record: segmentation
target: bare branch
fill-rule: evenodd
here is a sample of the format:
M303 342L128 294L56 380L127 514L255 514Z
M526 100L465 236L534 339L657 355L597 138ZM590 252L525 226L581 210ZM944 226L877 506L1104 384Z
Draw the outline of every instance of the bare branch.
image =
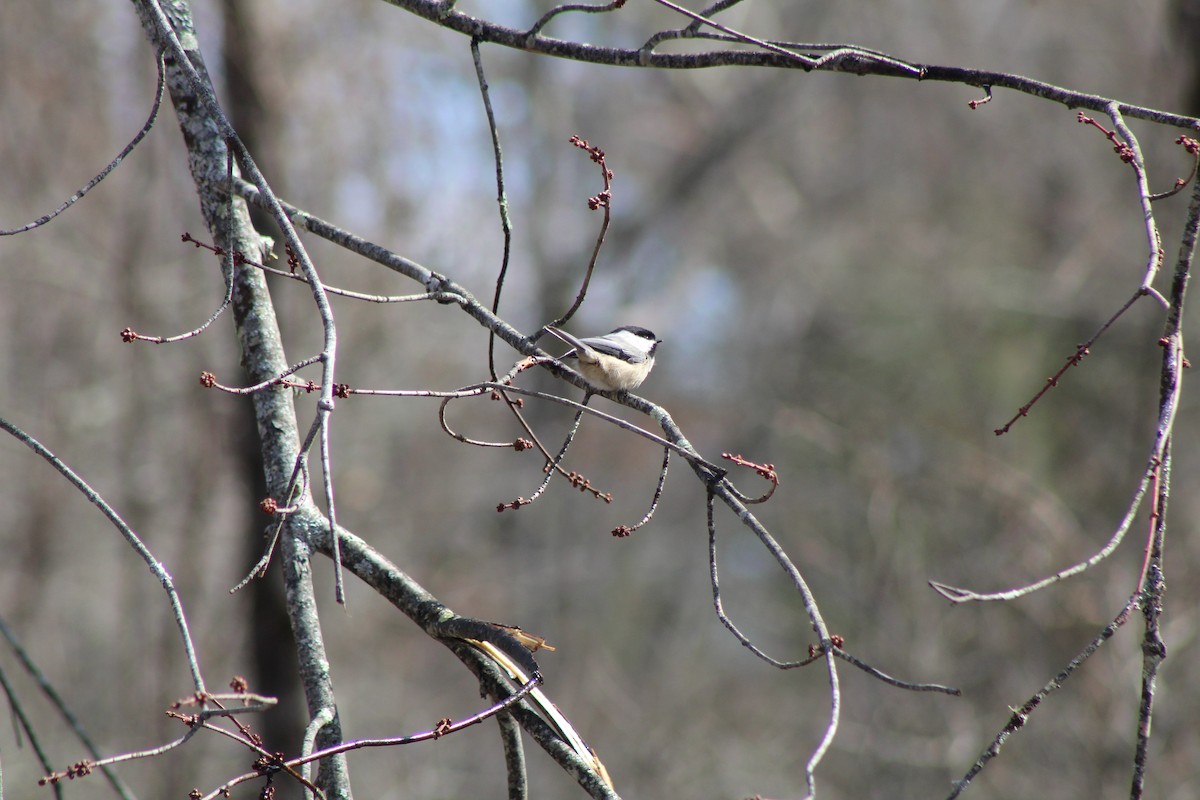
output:
M0 229L0 236L14 235L34 229L49 222L79 200L111 173L137 146L153 127L160 109L165 87L165 74L163 58L161 52L156 61L158 79L155 97L149 116L141 129L124 149L99 173L53 211L23 226L13 229Z
M787 46L788 53L754 50L716 50L702 53L668 54L649 52L641 48L631 49L605 47L542 36L527 37L526 32L458 12L438 0L386 0L391 4L448 29L479 40L525 51L596 64L663 69L704 69L725 66L755 66L837 72L957 83L1008 89L1042 98L1073 109L1080 108L1106 114L1112 98L1075 91L1015 74L969 68L933 65L912 65L901 59L855 45L837 46L841 51L836 58L806 59ZM1200 119L1119 102L1117 106L1123 116L1191 130L1200 130Z
M130 546L142 559L166 592L175 622L180 634L186 660L190 671L193 684L197 692L206 692L205 686L182 603L170 574L117 512L82 478L37 440L0 416L0 428L27 446L51 465L109 520Z
M1018 708L1012 708L1012 716L985 751L980 756L963 778L955 782L947 800L953 800L962 794L977 775L1000 751L1010 736L1023 728L1047 696L1061 688L1076 670L1115 634L1128 620L1136 602L1132 599L1121 611L1063 670Z

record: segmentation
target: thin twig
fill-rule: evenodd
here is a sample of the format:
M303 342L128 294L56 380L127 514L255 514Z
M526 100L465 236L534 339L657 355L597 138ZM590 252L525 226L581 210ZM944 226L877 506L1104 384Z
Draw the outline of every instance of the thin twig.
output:
M509 206L505 186L503 156L500 137L481 54L478 39L472 38L470 42L470 48L486 116L492 144L495 175L497 188L497 202L502 234L502 250L501 261L496 278L491 309L493 314L498 314L500 301L510 261L513 229L509 213ZM489 331L488 344L489 375L493 381L497 380L495 361L495 331Z
M663 461L659 473L658 481L648 510L638 522L631 526L621 525L613 529L611 533L615 537L622 538L627 537L644 526L650 521L658 507L664 488L670 462L671 448L664 447Z
M694 24L703 24L711 27L746 44L753 45L771 53L792 59L807 69L821 68L839 58L848 55L873 59L881 59L878 54L858 49L836 50L820 58L810 58L792 50L746 34L717 22L711 18L685 8L669 0L654 0L658 3L692 19ZM893 65L911 70L914 76L920 72L919 68L911 66L898 60L882 57Z
M439 739L483 722L519 703L543 681L540 675L535 675L520 687L517 691L476 713L457 721L451 721L447 718L431 729L417 733L404 736L360 739L342 742L335 746L313 752L302 758L289 760L287 764L292 767L349 751L366 748L399 746Z
M36 664L4 620L0 617L0 633L7 641L25 670L37 683L42 692L58 712L94 760L100 760L100 751L73 711L45 674ZM33 730L24 717L16 697L11 692L5 679L5 691L14 710L26 731L43 767L48 773L52 768L51 762L41 749ZM116 793L126 800L133 800L134 795L118 774L107 765L101 765L101 770ZM55 790L56 796L61 796L61 789L56 785Z
M713 500L718 495L756 536L788 576L791 583L800 595L807 615L819 641L818 646L825 661L830 692L830 708L828 721L821 740L811 753L805 767L805 778L809 798L816 796L815 772L835 738L840 718L841 692L834 652L833 641L809 587L784 550L741 502L732 496L725 484L725 478L710 483L707 498L707 506L709 537L709 564L715 607L720 621L748 649L762 659L779 668L803 665L795 662L780 662L765 653L742 634L724 613L720 598L717 576L716 545L716 529Z
M1129 162L1135 173L1139 200L1142 208L1147 245L1149 253L1141 285L1143 289L1149 289L1152 285L1163 260L1162 240L1154 215L1150 190L1144 161L1138 140L1126 123L1118 103L1113 101L1106 105L1106 111L1128 147L1130 155Z
M1039 391L1002 426L994 430L995 435L1000 436L1008 432L1019 419L1026 417L1033 406L1051 389L1057 387L1064 374L1070 369L1078 365L1084 357L1090 354L1090 349L1101 336L1136 302L1142 297L1153 292L1142 285L1108 320L1107 319L1087 341L1077 345L1075 351L1066 360L1056 373L1049 377Z
M155 98L148 118L140 130L124 149L99 173L53 211L23 226L13 229L0 229L0 236L14 235L34 229L49 222L79 200L111 173L136 147L154 126L160 109L165 87L165 69L163 55L160 51L156 59L158 74Z
M175 622L181 636L185 657L195 689L199 692L206 691L193 642L182 603L170 574L117 512L84 480L41 443L4 418L0 416L0 428L19 440L44 459L81 493L90 502L98 508L148 566L167 594Z
M18 747L24 746L24 738L28 740L41 767L44 774L52 771L53 767L48 754L43 747L38 733L21 700L21 695L12 686L4 669L0 666L0 685L13 717L13 730ZM60 799L64 796L61 784L56 782L53 786L55 797ZM126 798L131 798L121 787L114 783L114 787ZM113 776L106 771L106 774L112 782Z
M529 503L536 501L546 490L572 443L579 429L583 414L583 409L576 411L572 424L567 433L562 444L552 460L543 470L545 476L541 484L528 498ZM590 398L590 394L584 397L583 406Z
M434 300L439 298L428 292L400 296L368 294L324 284L327 293L361 301L379 304L387 304ZM236 264L240 266L248 266L271 275L308 285L308 279L305 275L296 273L298 262L294 253L288 249L289 270L273 268L252 259L239 251L234 253ZM199 241L186 232L182 236L184 241L220 254L224 254L224 249Z
M941 693L953 696L962 696L962 691L958 688L932 683L920 683L901 680L887 674L847 652L842 647L837 647L834 654L875 678L894 687L908 691Z
M1106 642L1127 622L1136 601L1132 598L1114 619L1078 654L1069 662L1067 666L1019 707L1013 709L1009 720L964 776L954 783L947 800L954 800L964 791L975 777L1000 751L1010 736L1024 727L1033 713L1047 696L1061 688L1074 672Z
M1154 461L1156 457L1152 455L1150 461L1121 520L1105 545L1088 558L1037 581L1002 591L981 593L931 580L928 584L942 596L954 603L1004 601L1016 599L1040 590L1060 581L1082 573L1107 559L1119 546L1132 525L1155 470Z
M597 13L602 13L622 8L628 0L614 0L604 5L590 5L582 3L568 3L557 5L548 11L532 25L525 35L532 38L536 37L540 32L552 19L560 14L568 12Z
M612 182L614 174L607 164L606 155L603 150L577 135L573 135L569 141L577 147L586 151L601 170L603 187L602 191L588 199L588 205L591 210L602 210L602 220L592 252L575 299L570 307L561 316L542 328L543 332L548 326L561 327L572 318L586 297L589 286L611 223L612 201Z
M479 46L479 39L471 38L471 52L491 137L497 188L497 200L503 239L501 263L496 278L491 309L492 316L497 316L510 262L513 230L505 186L503 155L498 128ZM521 412L519 406L504 389L498 389L497 393L522 428L551 465L551 470L547 477L547 485L555 470L564 473L558 466L561 455L556 459L551 456ZM496 329L489 329L488 342L488 369L492 381L498 381L495 357ZM446 425L444 415L447 403L443 403L440 415L443 429L455 436ZM495 446L492 444L460 439L468 443Z

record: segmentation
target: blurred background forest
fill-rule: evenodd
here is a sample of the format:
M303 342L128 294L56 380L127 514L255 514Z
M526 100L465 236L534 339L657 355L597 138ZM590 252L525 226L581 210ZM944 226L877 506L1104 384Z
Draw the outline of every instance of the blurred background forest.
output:
M899 677L961 686L964 698L900 692L846 668L841 733L817 778L824 797L943 797L1022 702L1097 634L1135 590L1146 526L1144 510L1121 550L1093 571L1013 604L951 606L926 585L931 578L986 591L1028 582L1089 556L1107 540L1131 498L1153 441L1163 310L1139 302L1070 376L1005 437L993 434L1138 286L1146 248L1131 171L1068 108L1007 91L973 112L980 91L958 85L750 68L669 73L584 65L485 46L516 236L503 317L530 333L570 304L600 225L585 200L600 189L596 167L567 141L576 133L605 149L614 175L613 223L590 297L570 329L585 334L640 323L663 337L657 369L640 393L667 408L704 455L732 452L777 465L782 487L758 512L810 581L829 625L856 655ZM616 496L606 507L559 483L537 505L497 515L496 504L533 491L542 476L537 455L467 448L440 432L433 401L356 398L339 402L334 431L338 517L458 612L522 626L559 647L540 657L550 695L604 760L624 797L798 796L805 762L824 729L829 699L823 668L779 673L751 657L714 617L708 580L702 489L681 461L674 466L655 521L626 540L608 532L641 516L653 490L660 449L587 420L567 462ZM275 569L267 580L229 596L263 548L262 481L248 400L201 389L202 369L229 385L243 381L230 319L177 346L123 345L120 329L172 335L202 323L224 292L216 261L179 237L207 238L169 103L155 128L128 160L76 207L42 229L0 241L0 413L51 447L122 512L178 581L210 684L238 674L282 702L262 725L272 748L292 750L305 721ZM234 120L279 197L428 266L489 299L502 253L492 152L467 40L378 1L195 0L193 7L204 56ZM112 528L47 466L9 437L0 439L0 612L107 754L150 746L180 734L161 709L191 690L161 589ZM1196 30L1171 3L788 3L744 2L723 21L765 38L852 42L917 62L1004 70L1162 110L1196 114ZM154 91L154 58L129 3L5 1L0 28L0 228L16 227L56 207L119 151L143 122ZM1127 797L1142 662L1135 620L1056 693L967 792L974 797ZM480 708L474 679L409 621L351 579L346 613L334 606L328 561L317 570L342 721L347 737L400 735ZM1200 795L1200 684L1196 677L1200 558L1196 403L1186 388L1175 435L1166 642L1147 794L1166 799ZM358 387L451 389L486 378L486 332L438 304L371 305L336 299L342 381ZM501 752L491 723L438 742L349 756L359 797L501 797L505 791ZM778 658L801 658L814 637L796 597L759 545L726 516L721 547L726 607L739 625ZM201 737L162 759L119 767L142 797L181 797L246 770L246 753L216 737ZM687 21L647 2L613 14L560 16L546 34L626 47ZM386 295L420 291L396 275L306 236L320 274L333 285ZM292 361L317 350L321 331L304 285L271 282ZM6 648L0 659L62 767L84 755ZM1189 170L1173 129L1135 123L1157 191ZM8 725L0 728L7 796L34 797L41 771ZM502 409L483 401L454 408L456 427L483 440L517 435ZM566 775L531 748L533 797L583 796ZM458 6L523 29L552 4L510 1ZM1171 270L1188 193L1156 205ZM526 412L552 442L570 420L561 408L532 404ZM534 375L525 382L577 397L575 388ZM98 777L68 791L101 796Z

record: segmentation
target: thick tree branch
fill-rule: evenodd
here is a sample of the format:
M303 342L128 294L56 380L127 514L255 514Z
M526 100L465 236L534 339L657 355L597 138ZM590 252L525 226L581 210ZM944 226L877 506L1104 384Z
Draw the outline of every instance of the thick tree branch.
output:
M1015 74L980 69L911 63L899 58L852 45L836 45L842 56L824 60L818 53L801 58L770 51L747 49L720 49L699 53L677 54L659 53L647 48L614 48L558 39L501 25L454 10L455 3L444 0L385 0L389 3L448 29L478 40L528 52L595 64L662 69L701 69L732 66L754 66L905 78L917 80L957 83L979 87L1004 88L1056 102L1071 109L1082 108L1103 113L1116 101L1112 98L1072 90ZM1200 130L1200 119L1118 101L1116 107L1123 116L1191 130ZM819 44L771 41L771 44L800 55L829 47Z
M188 159L205 220L214 241L231 252L258 253L262 239L253 228L245 203L217 189L227 182L228 146L237 142L217 103L191 23L190 12L185 2L158 3L154 0L134 0L147 37L166 55L167 84L188 152ZM317 617L307 552L294 541L285 538L283 565L288 592L290 618L299 648L300 666L311 716L337 705L329 676L329 666ZM244 268L234 274L233 309L244 365L253 382L287 368L280 333L262 272ZM300 454L298 430L291 395L283 390L256 393L254 400L267 484L273 495L286 497ZM319 782L330 798L349 798L351 794L344 756L337 755L322 762ZM275 204L277 219L294 245L320 305L320 282L283 211ZM327 335L323 363L332 392L333 364L332 315L321 313ZM342 741L337 718L320 730L316 745L322 749ZM262 188L269 191L261 175L256 175ZM242 163L252 165L248 153Z

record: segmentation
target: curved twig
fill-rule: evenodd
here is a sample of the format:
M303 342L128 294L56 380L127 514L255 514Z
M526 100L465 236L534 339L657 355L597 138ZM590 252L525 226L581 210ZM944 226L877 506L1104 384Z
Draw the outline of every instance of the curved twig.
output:
M621 525L612 530L612 535L619 538L627 537L645 525L650 521L658 507L664 488L670 462L670 448L664 447L663 462L659 472L658 482L649 507L646 513L638 522L631 526Z
M149 116L141 129L119 154L99 173L53 211L23 226L13 229L0 229L0 236L15 235L37 228L49 222L79 200L111 173L136 147L154 126L161 106L165 88L165 69L163 52L156 59L158 74L156 93Z
M175 622L181 636L185 657L196 692L207 692L203 679L181 599L167 570L120 515L82 478L37 440L0 416L0 428L27 446L51 465L109 520L130 546L142 559L166 592Z
M571 12L594 13L602 13L622 8L627 0L611 0L613 1L601 6L588 5L583 3L566 3L553 7L540 18L535 23L526 33L527 37L536 37L545 26L555 17L563 13Z

